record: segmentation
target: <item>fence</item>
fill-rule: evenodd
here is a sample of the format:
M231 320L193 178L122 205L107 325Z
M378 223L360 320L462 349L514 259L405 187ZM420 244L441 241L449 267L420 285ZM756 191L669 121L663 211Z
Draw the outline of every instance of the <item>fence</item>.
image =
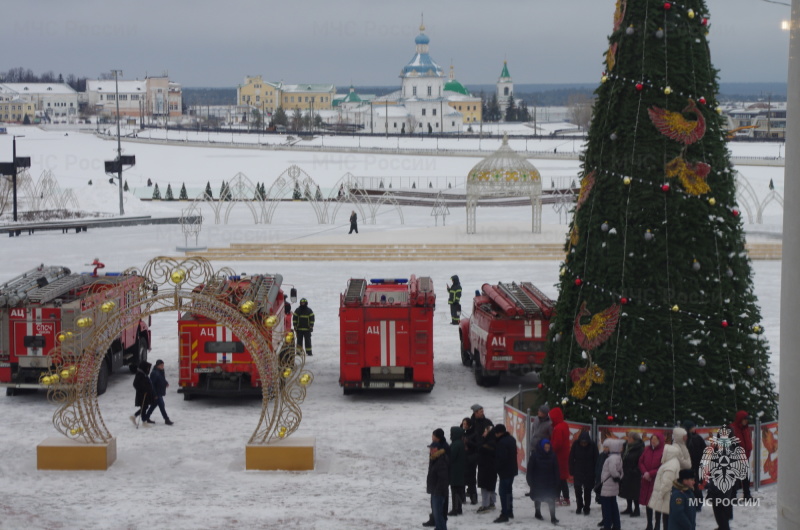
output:
M750 461L750 477L756 492L760 486L777 483L778 477L778 421L762 423L757 418L753 427L753 449ZM504 396L504 419L507 429L517 439L517 460L520 471L525 473L527 469L527 458L531 454L530 439L531 425L536 413L531 414L536 398L537 390L522 390L521 385L518 393L507 400ZM658 432L663 432L667 443L671 443L672 429L634 426L599 425L595 418L591 424L566 421L570 434L570 443L574 442L582 431L588 431L592 439L597 441L598 445L608 438L622 439L629 431L635 431L640 433L644 442L648 443L651 436ZM696 431L706 442L717 433L719 426L712 427L696 427Z

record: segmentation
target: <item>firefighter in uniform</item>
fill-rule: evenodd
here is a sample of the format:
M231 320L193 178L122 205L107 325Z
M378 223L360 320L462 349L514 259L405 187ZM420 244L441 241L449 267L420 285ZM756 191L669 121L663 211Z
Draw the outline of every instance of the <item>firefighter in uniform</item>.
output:
M451 276L452 285L447 287L448 293L449 294L448 303L450 305L451 317L451 324L458 326L461 312L461 307L460 300L462 292L461 284L457 275Z
M306 355L312 356L312 352L311 335L313 331L315 320L314 313L308 306L308 302L306 298L301 298L299 307L295 311L293 317L293 326L297 339L297 347L305 349Z

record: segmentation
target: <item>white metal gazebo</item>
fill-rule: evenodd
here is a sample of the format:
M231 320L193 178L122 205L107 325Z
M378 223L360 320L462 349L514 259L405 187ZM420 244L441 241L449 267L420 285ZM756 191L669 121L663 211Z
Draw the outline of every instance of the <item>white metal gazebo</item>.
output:
M542 213L541 202L542 189L540 172L528 160L511 149L505 136L499 149L473 167L468 176L466 185L467 233L476 233L476 213L478 200L483 197L530 197L532 208L532 233L541 233L541 217Z

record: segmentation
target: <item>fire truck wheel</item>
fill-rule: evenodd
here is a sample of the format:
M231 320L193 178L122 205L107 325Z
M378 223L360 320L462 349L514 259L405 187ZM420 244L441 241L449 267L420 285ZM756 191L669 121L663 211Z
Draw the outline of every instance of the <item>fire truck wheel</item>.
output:
M148 345L147 338L141 337L135 346L137 353L128 367L131 373L135 374L138 368L139 364L143 361L147 361Z
M16 395L16 389L12 388L6 388L6 395L7 397L11 397Z
M101 366L98 374L97 383L97 395L99 396L105 393L107 389L109 376L107 364L104 361Z
M464 349L463 347L463 343L462 342L461 353L461 357L463 366L469 367L472 366L472 357L469 351Z
M189 393L184 393L183 396L183 400L186 401L191 401L194 399L194 395L193 395Z
M499 382L499 375L494 376L490 376L486 375L483 369L480 365L477 359L474 363L474 372L476 383L480 386L487 387L492 386L496 386Z

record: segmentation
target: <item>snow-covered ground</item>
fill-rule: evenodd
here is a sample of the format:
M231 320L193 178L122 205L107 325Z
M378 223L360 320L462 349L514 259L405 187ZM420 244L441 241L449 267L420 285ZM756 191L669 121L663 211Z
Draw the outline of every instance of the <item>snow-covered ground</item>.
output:
M99 398L104 421L117 438L118 460L107 472L37 472L35 445L56 433L50 421L55 408L42 393L0 398L0 528L187 528L406 529L419 527L430 511L424 483L431 430L457 425L473 403L481 403L492 420L501 420L503 399L535 381L534 377L503 379L497 388L480 388L460 361L457 332L450 324L444 288L452 274L460 274L464 288L463 307L471 308L472 293L484 282L531 280L553 297L558 276L558 262L276 262L214 263L215 267L230 266L241 272L279 272L307 298L317 317L313 356L306 365L316 375L303 407L303 422L296 435L316 437L317 470L305 473L244 471L244 447L258 420L260 402L207 399L185 402L175 393L178 357L175 314L154 315L152 360L163 359L172 385L165 402L174 426L168 428L156 414L156 426L135 430L127 417L134 411L131 375L113 375L107 393ZM432 276L439 299L435 319L436 386L431 394L379 393L343 397L338 384L338 297L350 277L403 277L412 274ZM344 217L333 225L319 225L308 203L281 203L272 225L252 225L247 208L238 205L229 225L204 225L200 245L226 246L231 242L261 242L381 240L415 240L426 243L530 240L530 208L479 208L477 235L466 235L464 209L452 209L445 228L435 226L428 207L403 207L405 225L391 209L380 210L376 225L360 225L361 234L348 236ZM185 243L181 228L169 226L97 229L81 234L43 233L0 239L0 283L42 262L83 270L97 256L112 271L142 265L157 255L179 255L174 248ZM125 174L131 184L144 186L147 179L202 188L209 179L214 188L240 171L267 184L293 162L303 167L314 159L311 154L123 144L124 151L137 155L137 166ZM102 174L102 160L113 159L116 144L78 133L49 133L27 128L8 132L27 136L18 140L18 155L32 157L32 175L51 168L63 187L74 188L84 210L116 212L117 193ZM765 332L772 348L772 372L778 373L780 262L754 261L756 291L763 311ZM776 486L761 489L761 507L736 509L734 528L776 528ZM353 155L349 162L376 174L398 175L403 168L381 167L380 159L400 166L416 157ZM126 211L133 214L176 215L186 203L142 202L127 194ZM514 485L516 527L536 525L523 476ZM449 519L449 528L472 530L492 528L497 512L479 516L469 505L464 516ZM430 175L463 175L476 163L471 159L436 157ZM782 190L783 168L741 168L757 190L766 190L770 178ZM588 518L566 508L557 511L563 528L594 529L600 516L597 504ZM534 161L547 184L551 175L577 174L578 161ZM323 164L310 173L323 185L331 186L348 170ZM545 206L545 240L558 240L565 231L551 207ZM698 529L716 528L710 509L699 513ZM780 232L780 209L774 203L767 212ZM0 137L0 153L10 153L10 137ZM622 527L644 526L642 519L624 519Z

